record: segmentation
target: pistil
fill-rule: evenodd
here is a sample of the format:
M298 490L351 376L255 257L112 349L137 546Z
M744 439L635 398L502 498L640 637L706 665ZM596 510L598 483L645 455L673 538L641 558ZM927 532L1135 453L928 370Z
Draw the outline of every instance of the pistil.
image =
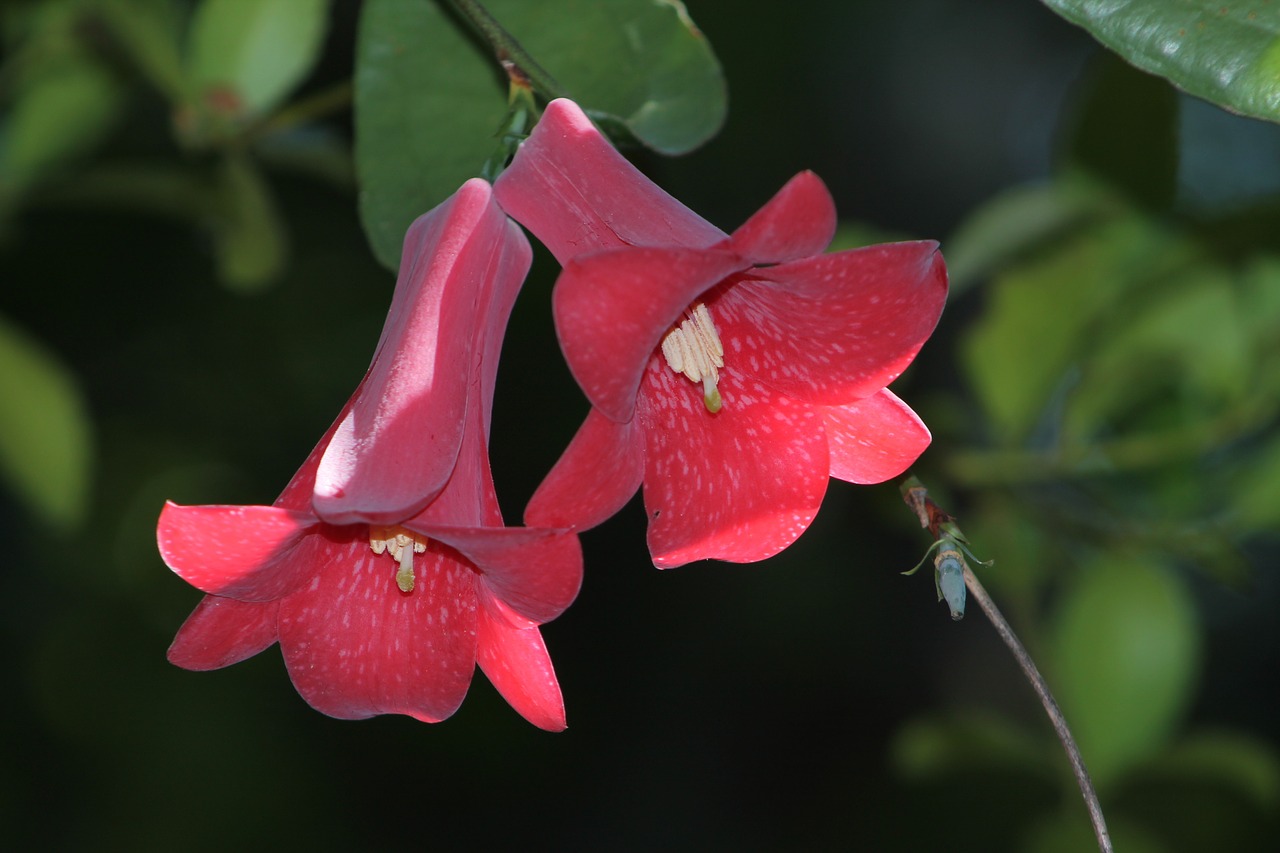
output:
M426 538L397 526L390 527L370 527L370 546L375 554L389 553L399 566L394 577L401 592L409 593L413 591L415 583L413 560L413 553L425 553L427 546Z
M675 372L703 385L704 403L708 411L713 414L721 410L722 402L717 386L718 380L718 369L724 367L723 346L706 305L702 303L696 303L685 312L685 319L662 339L661 349L668 366Z

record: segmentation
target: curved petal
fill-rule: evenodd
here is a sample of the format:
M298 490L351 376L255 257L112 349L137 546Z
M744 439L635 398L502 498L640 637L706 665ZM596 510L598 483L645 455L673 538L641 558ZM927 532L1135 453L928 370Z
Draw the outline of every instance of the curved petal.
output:
M522 235L510 228L487 183L476 178L466 183L453 197L420 218L409 228L396 291L379 346L360 393L330 442L317 471L313 507L329 523L396 523L418 512L440 492L452 472L462 437L469 397L475 391L473 371L489 330L478 323L480 306L495 286L505 292L524 277L530 257Z
M824 412L830 457L830 476L860 485L880 483L902 474L921 454L932 440L929 431L914 411L889 390L882 390L876 394L845 406L825 408Z
M569 367L593 405L610 418L620 422L631 420L637 388L650 356L673 325L697 297L746 264L740 257L727 251L675 249L620 249L596 254L568 263L558 280L552 298L558 336Z
M563 531L540 528L490 528L448 527L417 523L412 520L402 526L455 548L480 571L483 581L499 598L523 616L535 623L544 623L557 617L571 604L580 589L582 578L582 555L577 535Z
M731 236L730 248L755 263L772 263L797 260L822 253L832 241L838 223L834 201L824 183L813 172L805 171L794 176L778 193Z
M700 388L655 359L645 379L637 418L643 423L646 441L645 506L649 518L648 541L654 564L660 568L676 567L694 560L712 558L737 562L753 562L772 556L791 544L811 524L826 491L829 464L820 411L780 395L760 383L743 383L724 375L720 387L724 405L716 415L707 413Z
M309 513L277 507L255 506L182 506L167 501L157 525L157 538L160 554L168 567L189 583L204 592L247 601L265 601L278 598L292 591L303 582L307 568L297 554L298 546L321 522Z
M293 683L305 700L320 712L342 719L361 719L380 714L398 713L437 723L457 710L468 688L474 669L476 649L476 593L474 572L449 549L431 542L425 554L415 555L415 589L401 594L394 579L396 565L387 554L374 555L366 538L326 551L309 586L281 602L279 616L280 644Z
M592 409L570 444L535 492L524 513L525 523L530 526L585 530L597 526L618 512L638 490L644 475L643 437L635 421L619 424Z
M537 627L524 627L510 617L510 613L502 602L482 589L478 614L477 637L477 662L492 684L511 706L527 720L540 728L550 731L563 731L566 727L565 711L561 691L541 634Z
M276 625L278 602L246 602L207 594L183 623L168 651L167 658L173 664L189 670L204 671L222 668L244 660L266 649L277 641Z
M707 247L724 240L726 235L662 190L633 166L605 139L576 104L564 98L552 101L506 171L495 181L495 194L503 208L547 246L562 266L579 255L601 249L634 246Z
M725 322L720 334L725 350L725 370L742 370L792 397L816 404L839 405L866 397L885 387L907 367L937 324L946 296L946 271L935 242L916 242L873 246L755 270L750 278L735 283L718 303Z

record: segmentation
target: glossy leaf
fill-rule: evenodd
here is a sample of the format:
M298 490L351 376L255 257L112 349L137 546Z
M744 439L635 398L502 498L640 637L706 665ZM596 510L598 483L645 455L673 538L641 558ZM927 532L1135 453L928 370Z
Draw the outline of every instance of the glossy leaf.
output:
M436 4L412 0L370 0L363 8L358 39L356 79L357 170L363 187L361 215L376 256L388 267L396 268L405 229L416 216L437 205L467 179L477 175L498 144L497 133L507 112L506 83L491 54ZM676 2L560 0L554 3L495 0L485 6L555 80L562 90L605 126L623 128L626 134L663 153L676 154L695 148L718 130L725 113L725 93L719 67L706 42Z
M1104 786L1136 763L1159 749L1176 727L1189 699L1199 666L1200 638L1193 606L1183 585L1161 566L1118 556L1106 556L1078 574L1060 607L1052 647L1054 688L1095 782Z
M1227 3L1217 0L1044 0L1045 4L1070 21L1083 27L1107 47L1141 69L1165 77L1187 92L1238 113L1274 121L1280 121L1280 8L1270 3Z
M92 457L92 430L84 400L75 378L56 356L15 327L0 318L0 471L13 489L41 516L58 525L75 525L82 517L87 503Z
M190 37L192 94L201 106L216 106L234 119L252 118L273 109L307 76L319 55L326 31L328 0L203 0L194 16Z

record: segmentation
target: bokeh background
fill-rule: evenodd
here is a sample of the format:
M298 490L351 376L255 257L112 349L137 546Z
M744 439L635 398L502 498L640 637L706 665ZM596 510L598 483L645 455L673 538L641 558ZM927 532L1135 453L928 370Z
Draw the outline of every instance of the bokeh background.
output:
M200 595L167 571L154 550L154 524L162 503L270 503L361 378L379 334L394 278L373 260L357 216L349 109L339 106L307 127L315 157L275 156L268 138L253 150L266 206L191 200L225 166L177 143L171 105L116 59L93 1L9 4L0 79L0 226L0 541L3 545L0 843L8 849L222 850L227 849L887 850L1090 850L1091 836L1065 762L1029 688L979 612L953 624L924 570L904 578L929 544L892 484L858 488L834 481L815 525L786 553L757 565L700 564L660 573L647 560L638 505L582 537L588 567L580 599L544 631L568 702L569 730L553 736L525 724L479 675L458 715L434 727L400 717L341 723L311 711L292 689L276 649L223 671L193 674L168 665L164 649ZM736 227L797 170L813 169L829 183L846 224L840 241L938 237L954 271L953 297L936 335L895 389L924 416L936 439L916 470L994 565L981 571L1076 720L1122 851L1270 850L1280 828L1279 609L1280 446L1274 440L1280 360L1280 130L1184 97L1112 59L1087 36L1031 0L768 3L689 1L689 10L721 58L730 91L730 118L717 138L684 159L636 158L660 184L724 229ZM491 455L507 518L514 521L587 409L558 355L547 304L556 266L541 251L512 321L499 380ZM106 57L114 116L84 140L49 125L50 166L23 175L12 151L25 71L68 43ZM333 3L322 59L297 96L326 92L351 77L359 4ZM246 276L226 245L265 242ZM32 24L34 6L58 7L55 23Z

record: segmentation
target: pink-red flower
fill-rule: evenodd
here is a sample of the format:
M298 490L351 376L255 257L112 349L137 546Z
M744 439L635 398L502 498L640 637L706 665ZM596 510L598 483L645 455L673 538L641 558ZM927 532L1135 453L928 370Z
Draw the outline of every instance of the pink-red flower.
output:
M529 524L586 529L613 515L643 483L650 552L659 568L707 558L744 562L768 558L793 542L815 517L830 476L857 483L877 483L903 472L931 441L925 425L887 386L910 363L935 326L945 301L947 275L935 242L908 242L822 255L837 225L833 201L818 177L802 172L730 237L655 186L615 151L572 101L554 101L494 188L502 207L544 242L564 267L552 297L557 330L568 365L593 406L585 422L531 501L524 516Z
M461 704L477 663L512 706L534 724L551 731L565 728L562 696L538 627L569 606L580 586L582 563L576 536L559 530L504 527L490 476L487 443L497 362L508 314L530 264L531 252L522 232L495 205L489 184L475 179L409 228L392 306L372 364L350 402L272 506L165 506L158 525L159 550L170 569L207 594L180 630L168 653L172 663L191 669L214 669L246 659L278 641L292 681L309 704L330 716L353 719L394 712L433 722L446 718Z

